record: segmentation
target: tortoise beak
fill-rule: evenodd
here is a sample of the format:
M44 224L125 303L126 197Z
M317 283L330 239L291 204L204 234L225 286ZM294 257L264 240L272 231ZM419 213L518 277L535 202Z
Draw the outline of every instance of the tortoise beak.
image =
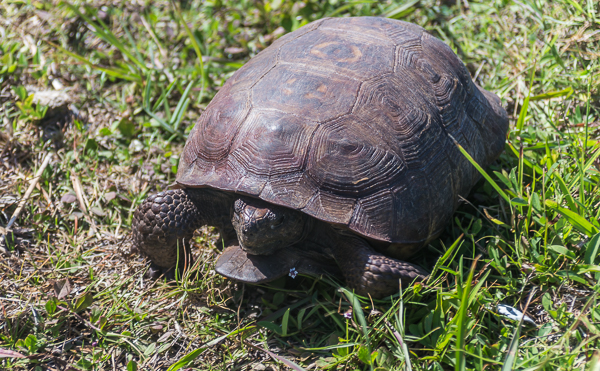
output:
M229 278L243 282L257 284L272 281L289 273L290 269L294 267L295 259L291 259L290 254L287 254L282 250L277 251L270 255L254 255L248 254L240 245L234 245L226 248L217 260L215 267L215 271L220 274Z

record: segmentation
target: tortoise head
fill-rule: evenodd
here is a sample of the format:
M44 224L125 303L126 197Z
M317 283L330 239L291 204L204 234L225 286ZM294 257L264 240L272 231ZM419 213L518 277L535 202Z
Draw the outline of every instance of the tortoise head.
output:
M232 214L232 223L238 237L239 244L243 250L252 255L268 255L282 248L293 245L304 239L311 226L311 218L301 212L267 203L261 200L248 197L240 197L234 203Z

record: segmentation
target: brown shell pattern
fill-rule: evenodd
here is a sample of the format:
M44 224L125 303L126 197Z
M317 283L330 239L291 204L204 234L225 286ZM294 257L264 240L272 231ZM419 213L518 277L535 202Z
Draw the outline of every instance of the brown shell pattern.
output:
M177 182L188 187L209 187L251 195L276 204L300 210L318 219L344 226L367 237L400 244L421 244L437 236L456 208L459 195L466 195L478 177L477 171L458 151L452 138L459 142L483 167L492 162L503 149L508 120L497 96L474 85L464 65L446 44L428 34L420 27L406 22L373 17L323 19L312 23L281 38L248 62L231 77L211 102L189 136L179 167Z

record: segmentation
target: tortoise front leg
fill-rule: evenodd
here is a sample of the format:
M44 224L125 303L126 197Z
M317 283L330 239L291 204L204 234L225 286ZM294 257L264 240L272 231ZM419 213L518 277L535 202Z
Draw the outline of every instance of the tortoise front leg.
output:
M165 271L178 265L182 268L191 265L192 260L189 248L189 242L193 235L194 231L203 225L209 225L219 227L221 231L228 231L232 229L230 218L231 198L224 193L207 189L175 189L149 196L138 208L135 212L132 225L133 239L133 247L149 257L152 263Z
M346 280L347 285L360 295L366 296L370 294L373 298L381 298L399 292L399 279L405 287L415 280L420 281L427 277L428 273L422 268L416 265L388 257L376 251L363 239L357 236L339 234L338 242L333 244L332 252Z

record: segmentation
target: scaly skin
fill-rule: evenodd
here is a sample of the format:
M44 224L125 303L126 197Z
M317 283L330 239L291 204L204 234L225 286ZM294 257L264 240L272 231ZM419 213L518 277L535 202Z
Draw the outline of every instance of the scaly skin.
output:
M229 257L227 262L217 262L217 272L239 280L251 282L265 282L283 276L294 266L300 273L313 274L340 274L326 262L334 258L349 287L359 294L380 298L398 292L400 279L405 286L416 280L422 280L428 273L415 265L388 257L377 251L364 239L349 232L340 232L327 223L315 220L298 211L271 205L259 200L233 194L206 189L180 189L166 191L148 197L135 212L132 227L135 247L165 272L176 266L183 268L191 265L191 255L189 251L189 242L195 230L204 225L218 226L226 246L230 247L225 255ZM268 252L259 250L266 245L273 245ZM247 255L259 255L255 259L243 258ZM245 247L238 241L244 241Z
M189 242L195 230L204 225L212 225L220 228L224 238L231 238L232 227L228 221L231 196L222 193L204 189L175 189L149 196L138 208L134 214L132 225L133 239L133 246L142 253L148 256L153 263L164 270L175 267L178 263L182 267L191 263L191 255L189 251Z
M414 281L420 281L426 278L429 274L419 266L385 256L371 248L363 239L353 236L342 236L340 243L334 251L334 256L341 257L337 261L349 287L353 288L357 294L365 296L369 294L374 298L379 298L394 294L400 290L399 280L403 282L401 286L406 287Z

